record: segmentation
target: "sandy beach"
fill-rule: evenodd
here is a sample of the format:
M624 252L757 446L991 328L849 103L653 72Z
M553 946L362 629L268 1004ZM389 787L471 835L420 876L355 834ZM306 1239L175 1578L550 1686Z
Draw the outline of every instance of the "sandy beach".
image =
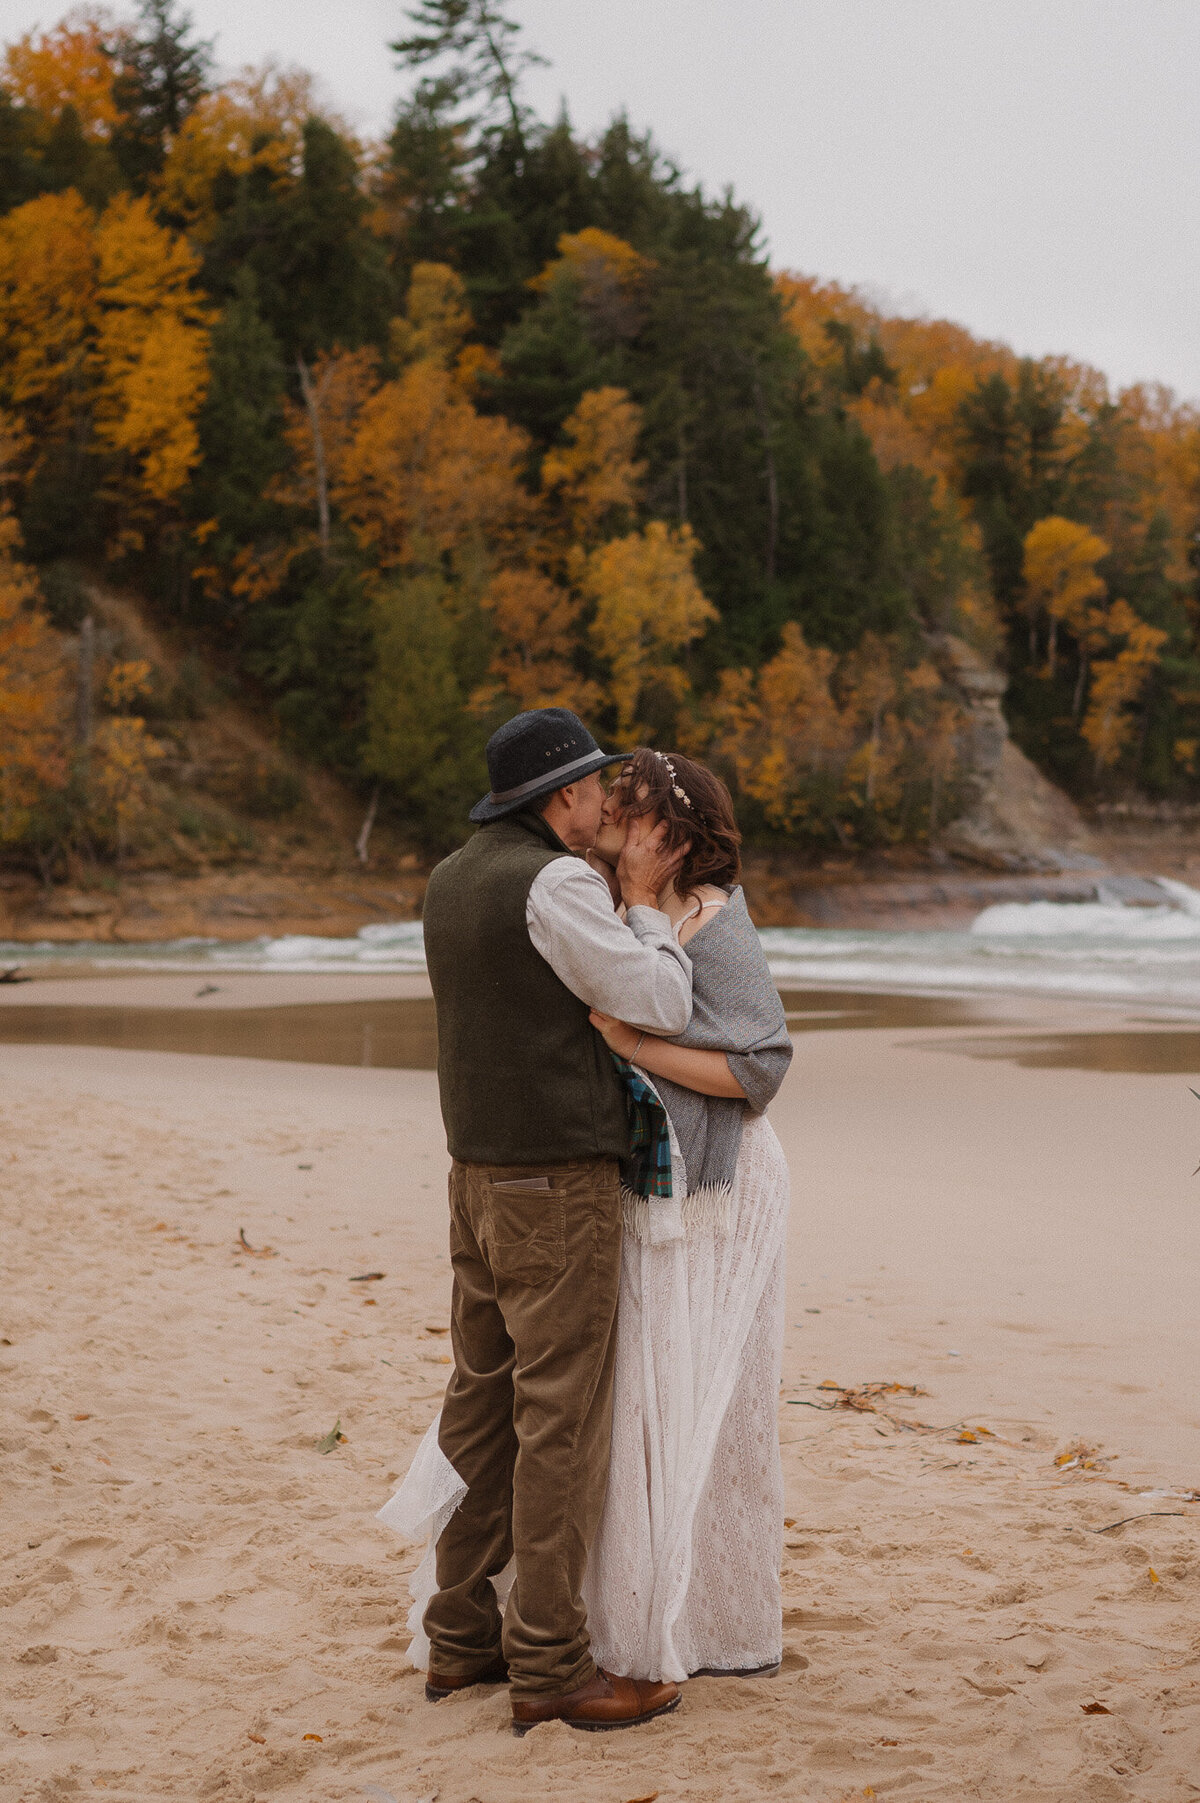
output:
M975 1024L806 1031L773 1116L793 1171L788 1327L780 1411L787 1489L785 1667L771 1680L693 1680L677 1713L644 1729L595 1737L554 1725L514 1741L503 1689L429 1705L405 1655L409 1549L374 1521L437 1406L448 1363L443 1141L433 1073L76 1045L0 1044L0 1370L3 1374L0 1795L17 1803L80 1799L325 1803L367 1796L405 1803L516 1803L547 1796L598 1803L904 1798L911 1803L1164 1803L1200 1796L1200 1500L1200 1311L1200 1108L1200 1034L1152 1072L1089 1068L1060 1036L1155 1030L1102 1008L1009 1001ZM218 1005L245 1008L419 995L411 979L234 978ZM68 999L181 1008L200 986L194 978L129 976L30 984L11 996L15 1010ZM317 1449L338 1422L345 1440Z

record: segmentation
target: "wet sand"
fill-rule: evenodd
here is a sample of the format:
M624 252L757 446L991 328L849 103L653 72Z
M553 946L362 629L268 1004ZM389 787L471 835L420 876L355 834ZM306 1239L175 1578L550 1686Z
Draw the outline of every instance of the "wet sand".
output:
M372 1520L436 1408L446 1372L445 1156L432 1073L84 1046L0 1043L0 1227L6 1271L0 1334L5 1391L0 1795L24 1803L80 1797L321 1803L390 1793L400 1803L522 1803L529 1797L750 1803L768 1795L830 1803L874 1794L928 1802L1165 1803L1197 1794L1200 1736L1196 1708L1200 1415L1197 1408L1200 1112L1188 1070L1041 1067L979 1049L1103 1036L1197 1037L1107 1011L988 1000L988 1013L845 1028L846 1007L827 996L789 1011L809 1017L774 1117L794 1175L788 1326L780 1410L787 1488L785 1669L772 1681L693 1680L675 1716L626 1735L582 1736L555 1725L513 1742L502 1690L428 1706L406 1660L404 1573L416 1559ZM408 979L216 977L222 996L196 997L205 980L153 974L69 983L108 1007L281 1012L419 1000ZM841 1406L845 1389L888 1379L926 1392L880 1396L872 1413ZM69 1005L41 980L0 998L12 1011ZM316 1446L337 1420L347 1438L326 1456Z

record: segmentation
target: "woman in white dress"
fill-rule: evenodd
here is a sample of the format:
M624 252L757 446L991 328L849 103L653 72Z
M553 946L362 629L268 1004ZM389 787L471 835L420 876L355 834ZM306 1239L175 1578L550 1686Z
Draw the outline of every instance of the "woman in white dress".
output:
M616 862L631 817L647 813L666 823L668 842L691 844L676 881L659 900L693 961L693 1021L679 1041L654 1040L604 1016L591 1017L636 1084L639 1072L667 1111L670 1139L671 1197L644 1194L655 1185L645 1157L630 1173L618 1317L612 1456L606 1505L589 1563L585 1593L595 1656L603 1667L631 1676L680 1681L697 1673L770 1673L783 1655L780 1584L784 1502L776 1420L783 1331L785 1237L789 1186L785 1155L763 1112L792 1057L783 1011L739 887L738 835L727 790L711 772L691 759L642 750L623 768L607 804L596 856Z
M692 1674L769 1674L782 1659L781 1564L783 1503L777 1420L783 1328L785 1238L789 1188L785 1155L763 1112L785 1075L792 1051L782 1007L738 885L740 839L727 789L708 769L687 757L641 749L624 765L610 795L592 860L602 872L616 863L633 817L662 822L669 846L687 846L679 873L660 900L693 964L693 1017L678 1040L654 1039L608 1016L592 1015L626 1080L635 1146L623 1175L625 1226L618 1312L612 1451L606 1500L585 1583L589 1633L598 1666L625 1677L681 1681ZM427 1651L422 1616L435 1588L433 1547L465 1490L438 1447L435 1421L400 1489L379 1516L407 1538L428 1532L430 1550L412 1580L411 1659L420 1666Z

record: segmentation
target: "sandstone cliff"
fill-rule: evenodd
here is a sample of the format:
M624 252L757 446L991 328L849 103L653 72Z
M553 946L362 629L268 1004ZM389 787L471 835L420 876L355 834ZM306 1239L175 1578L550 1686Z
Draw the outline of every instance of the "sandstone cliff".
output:
M930 646L946 681L968 711L968 802L963 814L940 833L939 843L952 856L1001 871L1093 870L1101 865L1095 842L1076 807L1063 792L1046 779L1012 741L1000 704L1008 681L963 640L943 633Z

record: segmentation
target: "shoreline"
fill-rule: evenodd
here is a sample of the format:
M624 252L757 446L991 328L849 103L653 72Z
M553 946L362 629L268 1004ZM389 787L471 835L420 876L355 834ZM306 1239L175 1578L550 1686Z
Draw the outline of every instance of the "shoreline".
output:
M410 853L366 868L333 860L257 861L191 869L101 870L47 890L31 873L0 869L0 943L160 942L199 936L232 945L264 936L311 935L351 937L365 926L418 919L431 861ZM744 882L752 915L759 926L924 929L960 927L995 901L1090 900L1098 880L1167 877L1200 884L1200 831L1194 821L1113 820L1094 834L1098 856L1076 868L1015 871L970 864L904 847L870 853L807 854L746 848Z

